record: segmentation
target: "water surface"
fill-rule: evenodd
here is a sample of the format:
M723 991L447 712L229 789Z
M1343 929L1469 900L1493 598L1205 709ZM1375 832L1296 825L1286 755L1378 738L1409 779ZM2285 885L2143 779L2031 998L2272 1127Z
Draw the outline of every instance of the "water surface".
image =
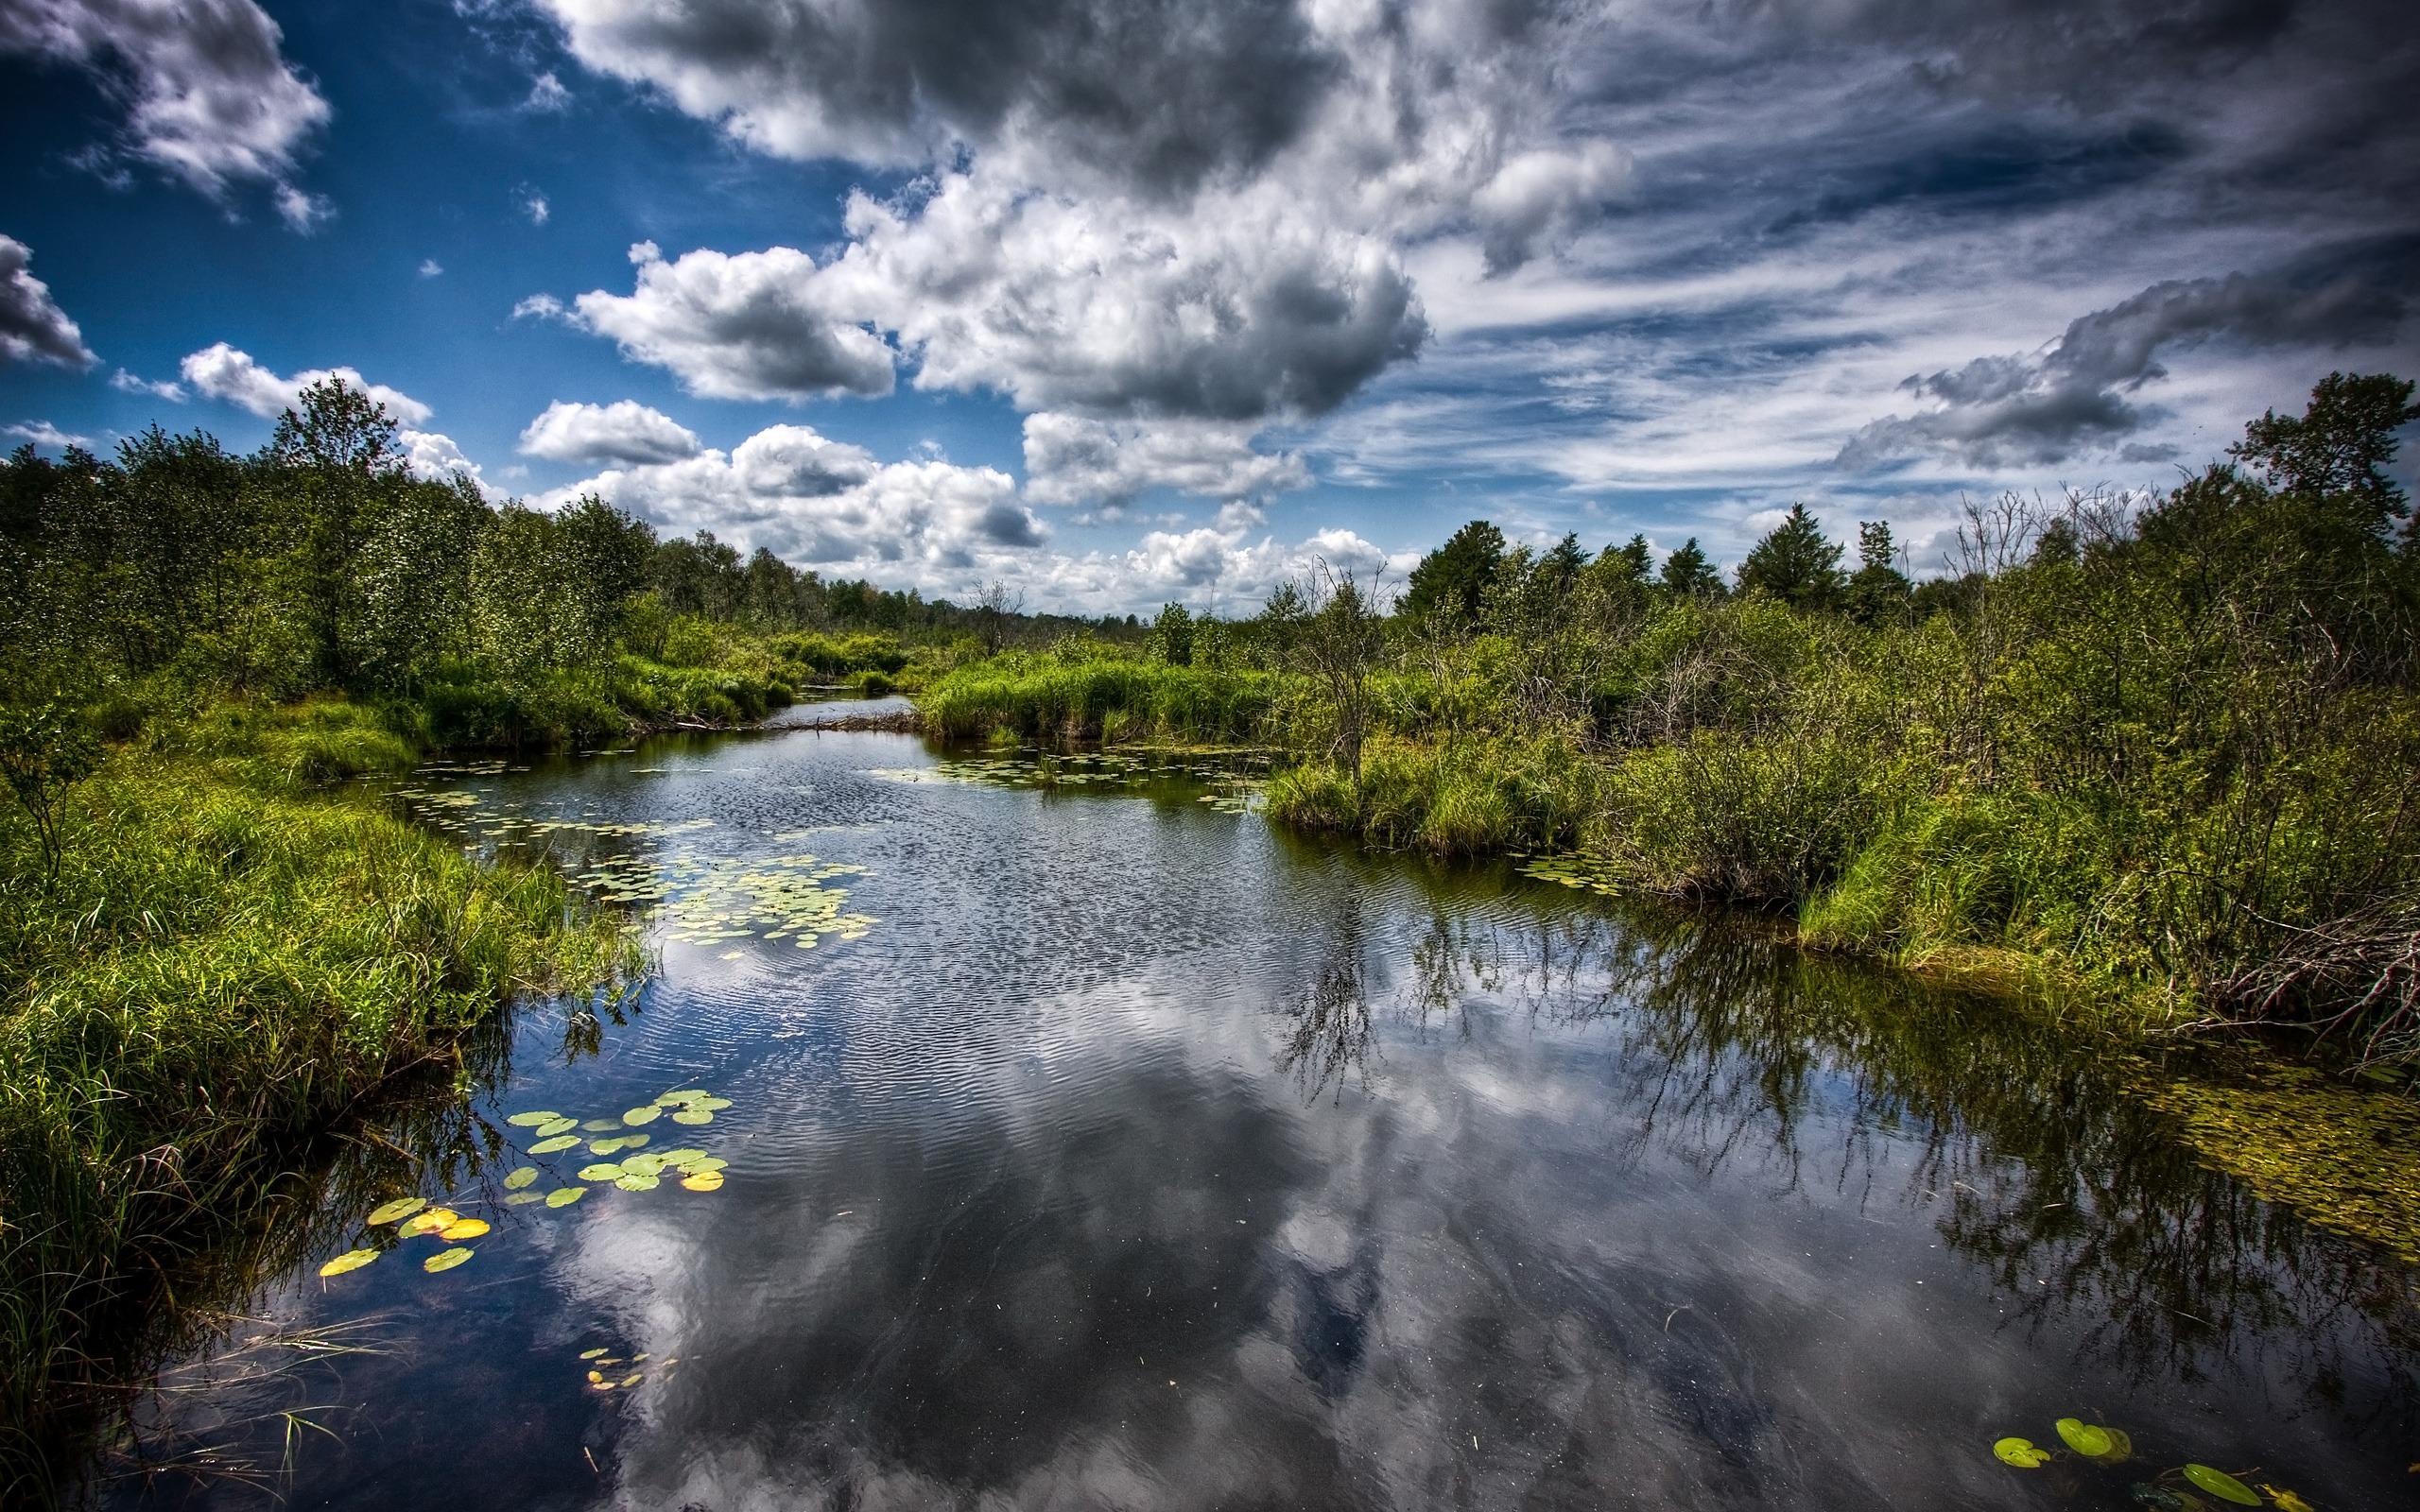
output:
M1597 905L1499 870L1449 870L1291 838L1182 776L1018 785L901 735L792 730L750 737L669 739L605 758L432 773L414 801L476 847L544 852L656 919L662 972L619 1006L524 1008L484 1090L416 1113L417 1191L493 1225L457 1269L424 1273L441 1240L409 1238L367 1268L322 1281L317 1262L386 1234L358 1221L376 1193L333 1177L318 1252L268 1288L269 1332L343 1326L377 1352L302 1353L263 1381L201 1387L153 1410L154 1443L262 1469L117 1482L118 1505L705 1509L887 1506L1349 1507L2118 1507L2186 1461L2206 1462L2335 1508L2408 1504L2415 1487L2415 1277L2265 1205L2195 1160L2055 1031L1876 972L1769 948L1743 929ZM607 1119L683 1088L730 1099L708 1125L643 1124L654 1151L695 1146L729 1161L718 1191L578 1180L588 1148L529 1161L527 1109ZM2067 1415L2125 1429L2135 1459L2012 1469L1990 1448L2010 1434L2053 1448ZM544 1168L531 1194L585 1184L572 1206L506 1205L508 1171Z

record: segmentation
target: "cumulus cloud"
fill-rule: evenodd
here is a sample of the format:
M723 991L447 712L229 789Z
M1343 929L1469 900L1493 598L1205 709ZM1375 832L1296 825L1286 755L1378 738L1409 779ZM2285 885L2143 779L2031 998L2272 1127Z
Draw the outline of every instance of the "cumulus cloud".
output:
M430 407L391 387L369 382L353 367L311 369L282 378L249 355L222 341L184 357L180 367L183 381L203 395L239 406L261 418L273 418L300 404L301 390L314 383L332 378L339 379L385 406L389 416L405 426L419 426L432 416Z
M0 9L0 52L28 52L92 70L124 104L126 149L211 197L221 198L233 181L275 184L280 214L301 229L324 216L327 208L288 182L304 142L332 113L326 102L281 56L282 30L253 0L14 0Z
M1840 454L1843 465L1871 466L1894 455L1934 451L1980 468L2060 462L2095 448L2107 448L2142 428L2148 416L2129 398L2168 372L2156 356L2221 339L2253 348L2377 341L2392 334L2403 317L2411 268L2390 263L2383 280L2375 268L2347 269L2316 283L2277 275L2164 281L2119 303L2075 319L2058 339L2037 352L1976 358L1961 368L1910 377L1901 386L1927 404L1915 414L1877 421L1860 430Z
M57 304L46 284L28 271L32 249L10 237L0 234L0 359L11 363L43 362L85 370L99 360L83 343L79 326Z
M54 449L89 445L90 438L78 434L67 433L46 420L10 424L0 432L39 447Z
M500 503L510 495L487 481L479 465L465 455L449 436L405 427L398 430L407 470L419 477L443 482L464 478L490 503Z
M627 400L604 405L556 401L521 433L518 450L524 454L564 462L615 461L656 465L694 456L701 450L698 436L653 408Z
M539 113L557 113L568 109L571 102L570 93L552 71L539 73L533 81L529 94L524 103L524 109Z
M1123 506L1150 488L1163 486L1195 495L1246 501L1309 485L1309 470L1292 454L1262 454L1252 449L1249 427L1215 421L1107 421L1046 410L1025 418L1023 447L1029 496L1046 504Z
M627 357L668 368L693 393L726 399L797 399L839 393L886 394L893 387L893 355L881 337L856 326L834 305L812 257L786 247L732 256L700 249L667 264L653 242L641 242L630 250L638 274L635 291L625 297L594 290L576 300L570 317L586 330L614 338ZM554 313L542 305L531 313Z

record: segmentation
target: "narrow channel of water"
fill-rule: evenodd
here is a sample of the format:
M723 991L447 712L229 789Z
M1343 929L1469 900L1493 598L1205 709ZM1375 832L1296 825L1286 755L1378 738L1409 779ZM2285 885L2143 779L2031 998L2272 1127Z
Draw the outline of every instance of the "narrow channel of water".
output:
M797 730L663 741L605 758L430 774L415 801L476 845L545 850L632 907L657 907L662 973L616 1008L520 1012L498 1087L391 1135L429 1158L415 1186L334 1179L318 1250L269 1287L262 1340L147 1409L151 1449L185 1469L112 1486L114 1505L703 1509L877 1506L1357 1507L2111 1507L2175 1504L2191 1461L2338 1509L2408 1504L2420 1485L2420 1296L2411 1271L2310 1229L2198 1164L2056 1035L1974 1003L1660 914L1619 912L1499 871L1451 870L1297 840L1239 811L1229 787L1125 767L1069 769L1048 789L902 735ZM365 1224L372 1200L415 1192L491 1228L455 1242ZM2132 1437L2125 1464L2066 1452L2053 1423L2070 1416ZM545 1155L530 1111L598 1123ZM2061 1453L2034 1469L1994 1457L2011 1435ZM320 1263L363 1246L378 1260L323 1280Z

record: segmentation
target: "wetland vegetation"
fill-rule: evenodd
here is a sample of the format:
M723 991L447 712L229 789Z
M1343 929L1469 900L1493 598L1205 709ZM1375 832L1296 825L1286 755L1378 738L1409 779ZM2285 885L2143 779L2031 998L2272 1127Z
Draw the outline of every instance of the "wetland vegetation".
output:
M2275 1032L2317 1058L2119 1057L2110 1076L2170 1163L2191 1149L2325 1223L2420 1257L2420 1150L2408 1092L2420 1033L2420 531L2383 468L2414 410L2408 382L2334 376L2300 416L2264 415L2224 461L2165 491L1971 506L1950 576L1915 582L1885 522L1859 524L1857 566L1803 507L1775 527L1726 585L1691 541L1658 561L1645 541L1533 550L1476 521L1391 586L1325 573L1234 622L1167 608L1152 624L1028 615L998 586L966 607L820 577L700 537L671 541L594 499L548 515L406 474L384 412L338 382L316 386L257 456L152 431L106 460L19 451L0 471L0 572L8 591L0 758L11 786L0 926L0 1487L45 1495L60 1469L53 1425L192 1341L191 1320L334 1241L327 1193L354 1209L413 1161L475 1160L459 1120L399 1124L381 1150L331 1153L321 1136L404 1088L443 1087L454 1103L501 1074L498 1005L526 993L614 997L646 964L614 909L658 907L672 945L861 940L872 921L827 883L854 869L791 853L666 874L624 858L467 857L420 793L359 783L451 748L596 748L657 730L742 727L812 691L914 692L928 734L994 747L950 781L1077 791L1194 782L1203 805L1441 859L1511 855L1533 876L1601 892L1747 905L1756 927L1686 947L1630 937L1626 1000L1682 991L1704 1057L1806 1057L1836 1032L1875 1057L1871 1027L1812 1023L1823 990L1769 980L1873 955L1973 988L2038 999L2053 1030ZM2042 1096L2031 1071L1979 1068L1955 1015L1887 1039L1908 1115L1974 1123L1987 1084ZM1351 969L1304 988L1291 1067L1322 1089L1359 1062ZM2023 1204L1958 1220L1977 1255L2118 1247ZM2032 1170L2129 1171L2134 1125L2117 1118L2106 1149L2022 1151ZM614 1163L614 1183L722 1177L648 1158ZM2230 1184L2204 1192L2238 1226L2279 1222ZM1754 972L1711 985L1731 937L1755 936ZM2033 1111L2008 1139L2040 1142L2069 1124ZM2175 1307L2212 1305L2203 1272Z

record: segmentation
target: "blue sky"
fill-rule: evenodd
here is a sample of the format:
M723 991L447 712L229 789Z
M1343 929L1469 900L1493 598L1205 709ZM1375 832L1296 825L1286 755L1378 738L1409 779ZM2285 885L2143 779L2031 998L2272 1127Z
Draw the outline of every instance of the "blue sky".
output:
M0 103L12 184L0 227L0 429L54 450L73 437L100 451L152 421L254 446L303 374L346 369L389 393L424 470L470 469L492 493L551 505L595 490L676 532L703 527L824 571L952 595L1004 576L1040 609L1247 608L1313 559L1401 569L1466 518L1491 517L1520 540L1700 539L1729 562L1797 498L1846 540L1858 519L1890 519L1927 571L1962 495L2166 483L2332 369L2419 374L2420 45L2395 5L2275 0L1657 5L1508 0L412 0L375 9L205 0L0 0Z

